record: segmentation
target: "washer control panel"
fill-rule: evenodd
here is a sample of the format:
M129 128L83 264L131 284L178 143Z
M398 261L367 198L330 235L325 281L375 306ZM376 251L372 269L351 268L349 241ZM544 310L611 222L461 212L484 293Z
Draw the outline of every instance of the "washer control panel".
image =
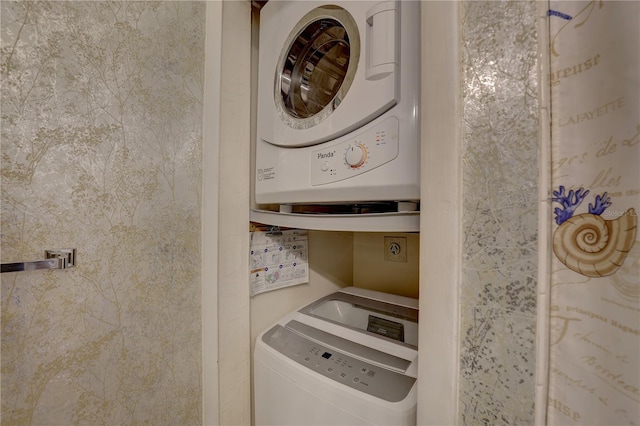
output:
M302 366L342 384L357 390L390 402L399 402L406 398L417 380L403 374L370 364L308 339L303 336L280 325L276 325L263 335L262 340L269 346Z
M366 172L381 165L391 161L398 156L399 146L399 120L395 117L389 117L378 125L361 133L354 137L333 144L327 143L321 144L322 149L313 150L310 155L310 175L311 185L322 185L346 179Z

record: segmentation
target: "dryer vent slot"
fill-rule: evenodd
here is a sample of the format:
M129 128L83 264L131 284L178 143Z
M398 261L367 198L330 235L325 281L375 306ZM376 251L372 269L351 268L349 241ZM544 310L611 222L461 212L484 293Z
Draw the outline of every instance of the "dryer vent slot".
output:
M356 215L361 214L384 213L395 213L405 211L419 211L419 204L416 202L397 202L368 202L353 204L295 204L290 206L291 213L304 214L320 214L324 215L339 214L352 214Z

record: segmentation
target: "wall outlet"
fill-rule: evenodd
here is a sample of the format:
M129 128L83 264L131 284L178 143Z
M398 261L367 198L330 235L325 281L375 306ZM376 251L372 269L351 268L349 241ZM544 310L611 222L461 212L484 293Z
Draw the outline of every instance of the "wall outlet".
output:
M406 237L402 237L384 236L384 260L386 261L407 262L407 241Z

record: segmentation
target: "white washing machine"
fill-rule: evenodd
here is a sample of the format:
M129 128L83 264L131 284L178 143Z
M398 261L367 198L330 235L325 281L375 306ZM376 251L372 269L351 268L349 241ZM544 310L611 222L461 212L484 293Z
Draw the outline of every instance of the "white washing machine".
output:
M261 334L256 341L254 357L254 404L256 425L323 425L395 425L416 425L416 405L418 317L418 300L350 287L319 300L282 318L278 323Z
M271 0L260 11L260 25L255 197L258 204L342 203L374 201L415 201L419 199L420 161L419 117L420 71L420 1L291 1Z

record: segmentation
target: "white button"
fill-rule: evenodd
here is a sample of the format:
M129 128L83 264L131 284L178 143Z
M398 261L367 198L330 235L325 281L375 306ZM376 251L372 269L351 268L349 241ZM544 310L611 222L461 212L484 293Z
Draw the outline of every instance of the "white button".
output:
M322 171L327 171L329 168L329 163L325 161L325 162L322 163L321 168Z

